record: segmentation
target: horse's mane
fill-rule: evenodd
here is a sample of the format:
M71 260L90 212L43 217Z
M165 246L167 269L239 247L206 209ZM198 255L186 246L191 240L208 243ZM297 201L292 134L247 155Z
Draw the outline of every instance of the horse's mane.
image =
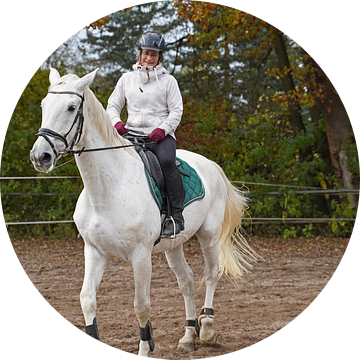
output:
M85 104L84 111L86 108L90 112L98 126L101 135L105 141L109 146L113 146L128 145L132 143L120 136L116 130L111 123L108 113L105 110L102 105L91 90L87 87L84 92ZM69 74L64 76L59 79L59 83L54 84L49 87L49 90L58 85L65 84L69 87L76 91L75 85L75 81L79 79L78 75L73 74ZM123 149L135 154L136 153L133 147L128 147ZM85 123L86 121L86 117L90 115L85 113Z
M105 110L102 105L91 90L88 88L86 88L84 94L87 104L92 111L92 115L99 128L99 130L106 143L111 146L124 145L128 145L132 143L120 136L116 130L111 123L108 113ZM134 148L130 147L124 149L134 152Z

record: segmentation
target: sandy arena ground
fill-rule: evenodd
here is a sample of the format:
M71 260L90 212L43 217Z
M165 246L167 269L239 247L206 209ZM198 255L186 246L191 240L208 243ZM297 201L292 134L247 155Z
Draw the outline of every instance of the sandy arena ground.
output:
M327 283L336 269L348 244L348 239L329 239L320 237L308 239L276 239L254 238L249 241L252 247L265 259L256 264L252 272L248 273L237 290L225 277L220 280L215 295L214 305L215 311L215 328L218 339L217 343L212 345L202 343L197 339L194 353L177 350L177 344L184 332L185 315L183 298L174 275L167 264L164 254L153 256L153 270L151 294L152 310L151 319L154 333L155 349L151 356L155 358L174 359L193 359L217 356L239 350L256 343L273 334L297 317L317 296ZM79 299L84 274L83 241L78 239L50 240L33 239L25 241L13 241L14 248L22 265L32 282L47 301L65 318L75 326L84 331L84 322ZM133 307L134 287L131 266L119 260L113 259L106 270L98 292L98 302L97 319L101 341L113 347L136 354L138 349L139 331ZM188 262L194 273L195 281L201 281L203 270L203 259L197 240L192 240L183 245ZM201 287L196 294L196 303L199 315L203 302L205 288Z

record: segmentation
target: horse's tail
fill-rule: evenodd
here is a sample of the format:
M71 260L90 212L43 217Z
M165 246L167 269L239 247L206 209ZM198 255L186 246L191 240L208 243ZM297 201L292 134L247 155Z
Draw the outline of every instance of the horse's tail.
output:
M214 163L226 186L227 192L227 197L221 235L219 241L219 278L224 274L234 280L242 278L243 274L253 267L251 263L256 262L260 257L249 245L241 233L241 224L242 218L247 207L247 200L239 189L232 185L219 165Z

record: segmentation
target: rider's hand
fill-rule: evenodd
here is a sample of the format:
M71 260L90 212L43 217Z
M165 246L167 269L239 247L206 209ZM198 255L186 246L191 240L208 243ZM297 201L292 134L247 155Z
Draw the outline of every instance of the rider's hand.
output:
M115 128L120 135L123 135L129 131L128 129L125 129L125 125L126 125L124 122L120 121L121 122L117 122L114 127L115 127Z
M148 136L152 141L156 142L160 142L164 140L165 134L164 130L160 129L161 128L157 128L153 130Z

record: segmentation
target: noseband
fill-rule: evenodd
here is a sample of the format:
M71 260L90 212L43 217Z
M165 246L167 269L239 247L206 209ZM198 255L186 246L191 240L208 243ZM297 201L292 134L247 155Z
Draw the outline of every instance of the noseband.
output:
M37 136L41 136L48 142L52 149L57 159L61 156L74 153L73 147L79 142L82 134L84 118L83 112L83 108L84 96L79 93L71 91L50 91L47 93L58 94L67 94L76 95L81 98L81 102L74 120L68 132L64 135L47 128L40 128L36 134ZM65 144L65 149L58 154L53 143L49 137L61 140ZM75 134L72 140L69 145L66 138L72 130L77 123L77 126Z

